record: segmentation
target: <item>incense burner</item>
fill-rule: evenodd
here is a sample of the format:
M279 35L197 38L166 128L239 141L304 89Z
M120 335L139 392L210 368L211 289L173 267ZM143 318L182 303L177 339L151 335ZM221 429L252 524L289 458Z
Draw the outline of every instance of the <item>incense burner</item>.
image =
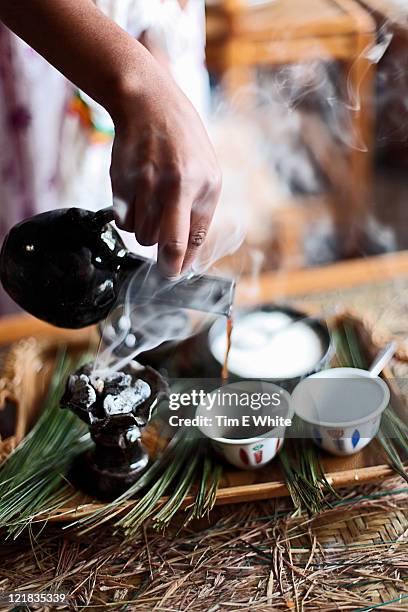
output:
M139 477L141 472L147 465L149 457L141 441L141 434L158 402L168 395L168 385L162 376L150 367L143 367L132 361L123 371L107 373L103 376L94 371L93 364L88 364L69 377L64 395L61 401L61 407L72 411L77 415L89 426L91 437L95 445L93 449L80 456L74 464L71 475L74 482L80 489L103 500L114 499L130 487Z

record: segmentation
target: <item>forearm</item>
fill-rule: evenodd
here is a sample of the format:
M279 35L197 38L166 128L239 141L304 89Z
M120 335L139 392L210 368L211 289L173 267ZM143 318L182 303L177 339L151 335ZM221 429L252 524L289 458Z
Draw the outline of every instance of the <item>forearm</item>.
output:
M0 0L0 19L70 80L103 106L114 116L121 113L118 91L127 87L130 79L137 89L137 81L142 85L149 76L153 59L145 48L99 10L91 0Z
M201 120L190 102L173 80L145 48L107 17L89 0L0 0L0 19L74 83L107 109L115 123L115 134L110 171L116 220L120 228L134 232L141 245L158 244L158 263L165 276L173 277L190 268L198 249L205 239L221 190L221 174L213 149Z

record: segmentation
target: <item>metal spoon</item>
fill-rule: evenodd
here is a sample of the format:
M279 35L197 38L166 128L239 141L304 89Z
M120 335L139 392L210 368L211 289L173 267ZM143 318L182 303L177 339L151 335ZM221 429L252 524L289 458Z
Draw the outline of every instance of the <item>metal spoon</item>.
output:
M370 367L369 370L370 377L377 377L382 371L385 367L390 361L395 353L397 348L397 343L394 341L392 341L381 350L376 357Z

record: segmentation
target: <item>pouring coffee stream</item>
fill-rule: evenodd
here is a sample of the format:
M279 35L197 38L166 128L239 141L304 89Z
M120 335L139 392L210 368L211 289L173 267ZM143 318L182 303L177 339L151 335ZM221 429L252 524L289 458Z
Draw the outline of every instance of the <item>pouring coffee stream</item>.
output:
M125 296L127 287L138 271L144 270L132 298L135 303L165 304L172 307L185 308L229 316L234 296L235 284L233 280L207 275L187 275L175 281L170 281L162 276L155 262L132 253L127 250L119 234L111 223L115 219L112 207L95 212L77 208L61 209L39 214L20 223L12 228L4 241L0 256L0 278L5 289L17 304L34 316L59 327L79 328L96 323L106 317L115 305Z

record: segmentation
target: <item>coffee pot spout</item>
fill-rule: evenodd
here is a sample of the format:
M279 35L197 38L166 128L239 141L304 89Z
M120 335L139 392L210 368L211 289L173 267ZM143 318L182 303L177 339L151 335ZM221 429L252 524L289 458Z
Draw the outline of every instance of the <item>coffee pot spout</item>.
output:
M175 280L171 281L162 277L155 263L147 270L143 269L143 282L137 283L135 291L129 290L130 301L134 304L146 304L150 303L174 308L189 309L229 317L231 312L235 290L235 282L231 279L209 275L187 274Z

